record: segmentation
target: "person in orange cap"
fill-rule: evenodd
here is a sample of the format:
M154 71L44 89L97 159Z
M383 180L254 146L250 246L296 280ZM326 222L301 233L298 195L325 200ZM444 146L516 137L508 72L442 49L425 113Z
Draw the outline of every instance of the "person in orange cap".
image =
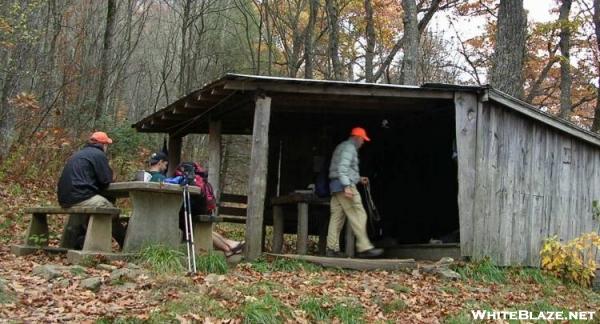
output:
M113 180L113 174L106 154L109 144L113 143L112 139L104 132L99 131L93 133L84 147L69 158L60 176L57 188L58 203L64 208L75 207L115 207L112 203L100 193L106 189ZM81 248L88 221L87 217L69 218L62 244L69 248ZM118 221L118 215L113 220L113 235L121 247L124 241L125 229Z
M357 257L370 258L379 256L383 253L383 249L375 248L368 237L366 227L367 215L362 203L361 197L355 186L360 182L364 184L368 183L368 178L360 176L359 169L358 149L366 142L371 141L364 128L356 127L351 130L349 139L339 144L335 149L333 153L329 170L331 201L330 206L331 214L328 231L326 256L333 257L343 257L339 247L339 238L341 230L347 217L356 239Z

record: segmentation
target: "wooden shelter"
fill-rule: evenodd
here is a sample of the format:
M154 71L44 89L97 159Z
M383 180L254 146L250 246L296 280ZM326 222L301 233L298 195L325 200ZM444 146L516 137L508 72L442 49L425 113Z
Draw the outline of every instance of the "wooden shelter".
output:
M270 216L269 199L279 194L305 188L312 183L321 166L338 142L346 138L351 127L359 125L367 129L372 141L361 150L361 172L372 179L373 193L382 217L384 235L391 237L399 244L425 244L454 230L460 230L460 255L475 258L489 256L500 265L518 264L538 266L540 246L546 237L556 235L565 240L596 229L599 221L593 219L592 201L600 198L600 137L489 87L478 87L426 84L421 87L312 80L228 74L133 124L139 132L169 133L170 168L180 161L182 137L194 133L209 134L209 180L218 188L220 164L222 134L252 134L250 169L248 176L247 255L251 259L260 255L263 224Z

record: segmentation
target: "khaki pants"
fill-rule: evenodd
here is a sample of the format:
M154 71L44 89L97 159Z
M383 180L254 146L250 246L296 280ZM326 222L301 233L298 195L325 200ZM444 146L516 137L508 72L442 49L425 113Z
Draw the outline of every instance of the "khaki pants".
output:
M89 220L89 216L81 216L69 217L63 233L63 239L60 245L66 248L72 248L81 249L83 245L83 241ZM86 207L109 208L116 207L107 199L100 195L95 195L90 198L76 204L70 207ZM126 231L126 229L119 221L119 216L115 215L112 220L112 235L122 248Z
M356 238L356 247L358 252L362 252L374 248L368 237L366 229L367 215L362 203L361 196L353 184L351 187L353 194L352 198L345 197L344 192L338 192L332 194L330 206L331 214L328 231L327 242L327 248L335 251L339 251L339 237L346 218L350 221L350 226Z
M90 198L74 205L71 207L91 207L106 208L110 208L115 207L113 204L104 197L100 195L95 195Z

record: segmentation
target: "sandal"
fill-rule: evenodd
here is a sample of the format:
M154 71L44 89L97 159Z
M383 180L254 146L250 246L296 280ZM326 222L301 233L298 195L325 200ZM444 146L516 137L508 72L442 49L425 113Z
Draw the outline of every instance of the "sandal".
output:
M232 254L238 254L242 252L245 245L245 241L241 241L241 242L236 245L236 246L231 249Z

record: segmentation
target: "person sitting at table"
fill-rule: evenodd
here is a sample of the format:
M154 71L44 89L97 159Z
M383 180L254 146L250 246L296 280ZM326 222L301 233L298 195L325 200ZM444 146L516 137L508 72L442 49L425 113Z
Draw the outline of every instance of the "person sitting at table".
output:
M150 156L149 163L149 167L147 171L150 175L149 182L160 182L166 179L165 173L168 167L168 156L162 152L155 152ZM241 253L246 242L227 239L218 233L213 231L212 235L213 245L216 249L223 251L226 257Z
M149 167L147 171L149 177L144 181L153 182L160 182L167 178L165 174L168 166L168 158L166 154L162 152L155 152L150 156L149 163Z
M107 188L114 178L106 153L109 145L112 141L105 132L94 132L90 137L87 144L80 150L71 156L64 167L58 182L57 191L58 200L61 207L65 208L76 207L116 207L105 197L100 194ZM70 217L66 226L63 241L66 248L82 249L85 237L89 216ZM126 229L119 221L118 215L114 215L112 222L112 235L122 248L124 240Z

